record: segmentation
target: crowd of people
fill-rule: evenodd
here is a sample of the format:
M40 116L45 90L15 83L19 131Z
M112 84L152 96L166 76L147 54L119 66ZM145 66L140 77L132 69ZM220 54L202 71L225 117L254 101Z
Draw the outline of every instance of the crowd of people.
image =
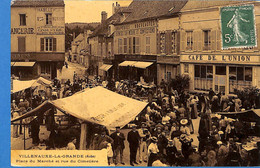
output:
M81 78L74 72L73 82L68 80L62 84L58 79L54 79L51 86L46 88L45 95L28 93L24 92L23 96L18 96L19 101L13 98L12 109L12 114L14 118L25 113L29 110L35 108L47 99L53 100L70 96L79 91L89 87L102 86L120 94L136 99L149 102L148 106L137 117L131 126L131 131L125 136L120 127L117 127L115 132L109 135L109 131L104 128L97 130L92 130L92 135L88 142L89 149L100 150L107 150L109 164L125 164L123 160L125 145L125 141L128 141L130 152L130 165L134 166L144 162L149 166L238 166L259 165L257 158L259 149L250 151L245 150L242 146L246 144L249 140L251 135L257 135L256 125L236 119L232 119L218 114L217 112L238 112L254 108L259 108L259 101L249 101L238 96L229 96L224 93L215 93L212 89L207 93L190 93L184 90L178 91L167 86L163 80L159 86L151 85L144 85L137 82L124 80L116 81L112 79L108 81L102 80L98 77L91 80L87 77ZM73 137L66 148L70 150L77 149L76 145L77 139ZM195 119L199 119L199 127L195 129L193 123ZM13 134L16 138L19 131L14 131ZM198 136L194 136L194 132L198 132Z

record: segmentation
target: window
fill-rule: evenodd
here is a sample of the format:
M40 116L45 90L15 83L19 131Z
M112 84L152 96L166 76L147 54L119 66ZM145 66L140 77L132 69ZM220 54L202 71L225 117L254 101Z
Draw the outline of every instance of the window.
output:
M57 41L56 43L56 38L51 38L51 37L49 38L41 38L41 51L56 51L56 47L57 43L56 45Z
M187 39L187 43L186 50L192 50L193 44L193 38L192 37L193 31L186 31Z
M26 14L20 14L20 26L26 26Z
M118 53L121 54L122 54L122 39L118 39Z
M46 15L46 25L52 25L52 14L49 13L44 15Z
M216 66L216 75L226 75L226 66Z
M165 37L165 33L161 33L160 36L160 53L166 53L165 48L165 41L166 43L165 39L166 41Z
M51 70L50 64L46 63L42 63L44 64L41 64L41 74L50 74L50 70L51 72L50 68Z
M146 53L150 53L150 37L146 37Z
M229 77L230 93L234 93L236 89L237 90L241 90L245 87L251 86L252 84L252 67L248 67L240 66L238 67L234 66L230 66L229 69Z
M18 52L25 52L26 50L26 45L25 47L26 42L25 37L18 37Z
M172 53L177 53L177 32L172 32Z
M124 53L127 53L127 38L124 38Z
M194 66L195 74L195 79L194 84L195 90L198 90L209 91L213 84L213 68L212 66L202 65L196 65Z
M139 41L139 37L133 37L133 54L139 53L139 44L140 46Z
M204 45L203 50L210 50L210 43L211 45L210 36L210 30L205 30L203 31L204 35Z
M184 64L184 73L189 73L189 64Z

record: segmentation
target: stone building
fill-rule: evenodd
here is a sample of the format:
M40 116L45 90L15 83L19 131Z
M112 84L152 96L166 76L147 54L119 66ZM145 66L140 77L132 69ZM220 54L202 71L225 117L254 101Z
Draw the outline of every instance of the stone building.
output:
M33 0L15 0L11 6L11 73L23 79L31 79L39 76L43 76L50 79L57 77L60 73L65 59L65 16L64 9L65 5L63 0L47 0L43 1Z
M203 92L208 92L211 88L217 92L223 92L227 94L232 94L236 89L240 90L248 86L255 86L260 87L260 44L260 3L255 1L202 1L199 3L195 1L189 1L183 8L181 11L180 20L181 34L180 32L181 40L181 47L180 74L187 75L191 78L190 85L190 91ZM246 5L254 5L254 13L258 47L239 48L222 50L222 40L227 40L229 40L227 35L222 39L221 26L220 8L226 6L237 6Z

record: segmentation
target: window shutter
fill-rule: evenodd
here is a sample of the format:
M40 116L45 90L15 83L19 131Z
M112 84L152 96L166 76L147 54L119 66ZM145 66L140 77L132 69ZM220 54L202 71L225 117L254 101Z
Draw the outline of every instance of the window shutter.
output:
M21 52L25 52L25 37L18 37L18 51Z
M221 49L221 32L219 28L217 31L216 29L216 50L220 51Z
M166 31L165 38L165 48L166 52L165 50L166 55L169 55L171 52L171 32L170 31Z
M260 24L257 24L257 28L256 32L257 34L256 33L257 36L257 41L258 39L257 43L257 47L259 51L260 49Z
M41 38L40 40L41 44L40 45L41 51L44 51L44 38Z
M198 32L199 33L196 29L194 32L193 30L193 38L194 36L193 41L193 50L196 51L198 50L198 34L199 36Z
M203 31L200 30L196 33L198 34L198 38L196 39L198 39L197 43L198 43L197 47L198 49L196 50L201 51L202 51L204 45L203 42Z
M157 43L156 41L157 47L157 54L160 54L160 33L157 33L157 39L156 37Z
M210 34L210 38L211 46L210 45L211 48L209 49L215 51L216 49L216 30L212 30Z
M178 31L177 34L177 41L176 39L177 43L177 53L179 56L180 52L180 31Z
M181 51L185 51L186 45L186 39L187 41L186 37L186 33L183 29L180 33L180 49Z
M57 42L56 38L53 38L53 51L56 51L57 49L56 45L57 46L56 42L57 44Z

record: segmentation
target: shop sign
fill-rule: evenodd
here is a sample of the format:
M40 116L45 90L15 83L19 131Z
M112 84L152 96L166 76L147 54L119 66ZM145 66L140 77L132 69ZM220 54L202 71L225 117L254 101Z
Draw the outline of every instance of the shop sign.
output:
M37 27L37 34L40 35L63 35L65 34L65 30L64 26L54 26L48 27L50 26L46 27L48 26L39 26L41 27Z
M187 61L204 62L221 62L226 63L224 62L241 63L259 63L259 56L240 55L239 55L185 55L181 56L181 61Z
M256 35L255 26L254 7L254 5L244 5L242 6L234 6L222 7L220 10L221 19L222 39L222 49L237 48L257 47Z
M32 59L32 54L30 53L11 53L11 60L27 60L25 59L30 60L31 57Z
M34 28L11 28L11 34L34 34Z

